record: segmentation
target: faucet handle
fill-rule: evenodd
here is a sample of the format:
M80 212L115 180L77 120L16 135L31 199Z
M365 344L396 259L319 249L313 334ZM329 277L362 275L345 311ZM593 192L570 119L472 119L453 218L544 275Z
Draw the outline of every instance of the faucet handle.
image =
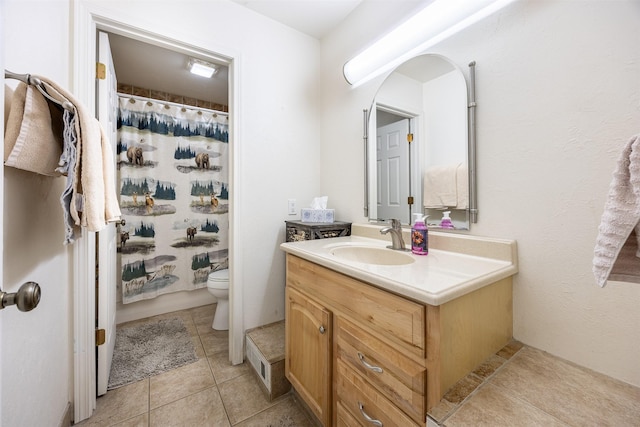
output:
M401 229L401 223L399 219L391 219L391 227L394 229Z

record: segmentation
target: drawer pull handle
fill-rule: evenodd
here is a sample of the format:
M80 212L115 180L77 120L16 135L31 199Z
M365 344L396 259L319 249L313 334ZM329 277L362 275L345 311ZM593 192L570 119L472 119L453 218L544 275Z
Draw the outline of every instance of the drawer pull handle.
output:
M373 425L377 426L378 427L383 427L383 423L380 420L374 419L367 414L364 410L364 407L362 403L358 402L359 409L362 415L365 419L367 421Z
M383 369L380 367L372 365L365 361L364 355L360 352L357 353L361 363L368 369L374 372L379 373L383 373Z
M319 328L319 330L320 334L324 334L325 333L325 329L324 326L321 325Z

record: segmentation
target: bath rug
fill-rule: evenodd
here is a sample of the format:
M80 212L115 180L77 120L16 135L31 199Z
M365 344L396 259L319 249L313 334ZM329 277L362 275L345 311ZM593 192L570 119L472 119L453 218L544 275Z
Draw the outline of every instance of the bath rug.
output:
M191 337L184 324L180 318L169 318L117 329L115 346L109 380L108 391L175 368L196 362L197 358Z

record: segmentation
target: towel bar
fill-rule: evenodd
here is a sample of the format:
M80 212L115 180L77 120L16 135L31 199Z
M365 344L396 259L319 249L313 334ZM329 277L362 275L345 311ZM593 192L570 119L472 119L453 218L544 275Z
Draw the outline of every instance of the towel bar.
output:
M52 102L71 112L74 112L74 108L72 103L68 101L61 102L50 96L47 92L41 80L38 78L29 74L19 74L15 73L5 70L5 78L18 80L30 85L34 86L43 96Z

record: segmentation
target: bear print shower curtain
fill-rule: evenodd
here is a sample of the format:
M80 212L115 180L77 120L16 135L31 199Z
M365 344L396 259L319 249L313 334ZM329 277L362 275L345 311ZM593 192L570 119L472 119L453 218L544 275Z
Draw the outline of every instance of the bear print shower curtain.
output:
M120 244L118 248L121 272L122 303L128 303L156 297L162 294L206 287L207 276L211 271L228 268L228 115L224 113L207 110L186 108L171 104L121 95L119 101L117 154L120 188L120 204L125 224L120 226Z

